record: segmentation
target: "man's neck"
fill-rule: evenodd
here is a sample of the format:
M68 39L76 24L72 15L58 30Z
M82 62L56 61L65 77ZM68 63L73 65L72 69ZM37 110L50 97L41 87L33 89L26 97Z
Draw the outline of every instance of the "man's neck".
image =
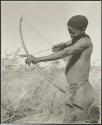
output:
M84 31L83 33L76 37L72 39L72 42L73 44L78 40L83 37L88 37L89 39L89 37Z

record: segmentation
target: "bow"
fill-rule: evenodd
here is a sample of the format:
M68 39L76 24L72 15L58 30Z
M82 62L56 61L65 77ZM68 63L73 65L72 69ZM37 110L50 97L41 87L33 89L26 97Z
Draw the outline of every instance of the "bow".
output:
M61 88L60 88L51 81L48 77L49 76L45 76L47 75L43 73L45 72L41 71L40 67L36 64L34 64L35 67L41 75L42 76L50 83L56 88L65 94L66 93L65 90L64 90ZM24 48L26 55L26 57L29 57L30 55L28 51L23 38L22 29L22 24L21 26L23 18L24 17L21 17L20 22L20 36L23 48ZM22 55L22 57L23 57L23 56Z

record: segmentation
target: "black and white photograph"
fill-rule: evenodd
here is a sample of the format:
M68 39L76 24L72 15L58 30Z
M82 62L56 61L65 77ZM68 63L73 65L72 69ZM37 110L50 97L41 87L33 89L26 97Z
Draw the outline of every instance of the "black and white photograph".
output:
M101 1L1 1L1 124L67 124L101 124Z

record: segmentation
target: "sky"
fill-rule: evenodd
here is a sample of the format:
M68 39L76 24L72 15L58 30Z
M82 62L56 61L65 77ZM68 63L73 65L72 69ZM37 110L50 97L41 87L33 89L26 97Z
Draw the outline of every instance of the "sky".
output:
M96 65L101 65L101 1L2 1L1 4L1 56L4 57L5 53L9 53L17 50L18 47L22 47L21 48L20 54L24 54L24 50L23 50L20 37L19 24L20 26L20 19L23 15L22 27L23 37L28 50L30 54L34 54L37 56L47 55L51 53L51 51L45 51L47 52L45 53L39 54L35 54L37 52L49 49L51 50L52 46L61 42L65 42L68 40L70 40L70 36L69 36L67 27L67 23L70 18L75 15L83 15L87 17L89 22L89 24L87 28L86 33L90 35L94 47L93 49L92 58L91 62L95 64ZM40 37L38 34L39 32L41 35Z

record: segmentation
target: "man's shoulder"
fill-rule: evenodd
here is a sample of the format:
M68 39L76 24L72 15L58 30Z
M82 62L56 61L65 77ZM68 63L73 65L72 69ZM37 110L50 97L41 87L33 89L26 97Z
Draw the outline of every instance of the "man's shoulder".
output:
M86 37L81 37L83 38L79 39L79 42L82 42L86 44L90 47L93 47L93 44L90 37L84 36Z

